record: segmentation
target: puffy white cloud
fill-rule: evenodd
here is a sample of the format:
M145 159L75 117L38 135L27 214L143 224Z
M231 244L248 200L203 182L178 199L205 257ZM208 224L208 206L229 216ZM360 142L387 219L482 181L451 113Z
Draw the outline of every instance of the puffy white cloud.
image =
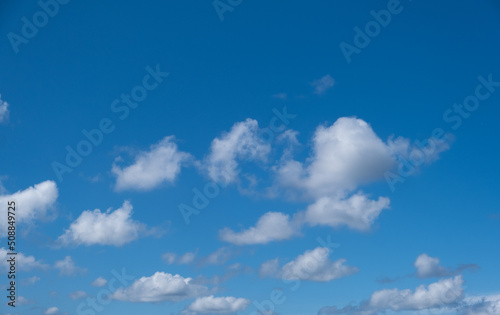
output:
M440 266L440 262L439 258L435 257L430 257L425 253L418 256L414 263L414 267L416 268L416 276L420 278L440 277L444 277L451 276L458 274L465 270L470 269L479 269L479 266L472 264L462 264L458 267L454 269Z
M440 277L446 275L448 272L444 267L440 266L440 262L439 258L435 257L430 257L425 253L418 256L414 263L415 268L417 269L416 274L419 278L436 277Z
M56 183L53 181L48 180L40 183L21 191L12 194L0 195L0 204L7 205L7 201L15 201L16 207L16 223L30 222L35 219L45 218L47 214L47 210L54 206L58 196L58 191ZM0 222L0 235L6 235L7 231L7 220L2 219ZM0 214L3 218L7 218L7 206L2 206L0 210Z
M389 198L379 197L378 200L371 200L361 193L350 196L348 199L341 200L333 198L325 197L320 198L314 203L308 207L304 214L304 220L311 225L327 225L333 227L347 226L348 228L364 231L368 231L383 209L388 209L390 201Z
M106 285L108 281L105 279L101 277L96 278L93 282L92 280L91 284L92 286L97 287L102 287Z
M415 155L421 154L422 162L415 165L416 168L423 163L428 163L436 159L439 153L447 149L449 145L444 141L438 142L434 139L428 139L426 143L411 144L409 140L401 137L384 141L377 136L369 124L360 119L349 117L341 117L333 125L318 127L312 140L312 153L305 163L293 160L290 151L286 150L278 165L273 168L276 175L276 185L269 195L274 195L284 187L294 199L297 196L313 201L306 210L299 212L290 220L287 214L275 212L266 213L260 218L255 226L239 232L227 228L220 230L220 239L237 245L260 244L287 239L299 234L302 225L307 224L311 226L326 225L334 228L345 227L361 231L368 231L384 209L389 209L390 199L385 197L371 199L358 189L362 186L383 178L388 172L398 168L400 159L415 159ZM283 138L295 146L297 142L294 132L290 131L291 137Z
M325 196L342 196L355 189L361 184L383 177L384 172L395 166L395 160L391 153L391 148L378 137L367 123L360 119L343 117L338 119L331 127L319 126L313 136L313 153L305 166L298 161L288 160L278 168L278 178L283 186L301 189L309 196L317 198Z
M369 306L379 310L415 310L428 309L446 306L452 303L459 301L463 296L463 281L462 276L455 276L457 277L440 280L427 286L422 285L416 288L414 292L408 289L403 290L393 289L387 289L374 292L369 301Z
M392 170L396 170L400 159L408 159L415 162L415 167L435 160L441 152L449 148L447 141L438 141L433 138L425 140L421 143L417 141L413 144L406 138L399 137L393 140L392 138L385 142L378 137L367 122L353 117L340 117L332 126L321 126L317 128L312 140L313 151L306 164L290 159L284 160L277 169L278 181L282 186L298 189L310 197L317 198L326 196L335 197L342 197L358 188L361 184L366 184L384 178L385 173Z
M242 298L228 297L215 297L213 295L209 296L198 298L192 303L181 313L188 314L227 314L234 313L245 310L248 306L250 304L250 300Z
M327 90L333 87L335 82L333 78L328 74L321 78L313 81L311 84L315 89L314 94L320 95L324 94Z
M150 190L165 182L170 183L174 182L181 170L182 163L190 159L190 154L179 151L173 136L167 136L158 143L151 146L149 151L141 151L135 158L134 164L123 168L119 167L115 162L112 167L112 173L117 177L115 187L117 191L128 190Z
M279 212L268 212L259 219L255 227L250 227L249 229L239 232L234 232L228 228L222 229L219 233L221 240L238 245L265 244L274 241L278 241L288 239L299 233L300 222L297 220L290 219L290 216Z
M462 276L456 276L452 278L442 279L427 286L421 285L413 291L406 289L402 290L396 289L386 289L373 292L369 300L362 303L358 306L349 306L339 309L336 307L325 307L320 310L318 314L346 314L365 315L376 314L388 311L408 311L427 310L447 308L456 304L462 300L464 293Z
M145 225L131 218L133 207L129 201L125 201L122 206L114 211L109 208L105 213L98 209L82 211L82 213L58 239L58 242L64 245L96 245L94 244L103 245L121 246L138 238L146 229Z
M229 132L225 133L220 137L216 138L212 141L209 155L204 160L201 167L205 169L209 176L213 181L226 184L237 181L239 172L238 165L238 160L256 160L265 161L271 149L269 144L259 137L259 131L258 122L252 119L248 119L242 122L235 123Z
M173 301L178 301L208 294L208 288L204 286L191 283L193 279L189 278L185 278L179 275L174 275L162 272L157 272L150 277L143 277L137 280L131 285L125 288L120 288L113 293L111 297L116 300L135 302L150 302Z
M37 260L32 256L27 256L22 253L18 253L15 256L16 268L23 270L40 269L45 269L49 266ZM2 270L8 271L10 267L10 262L6 261L14 256L8 255L8 250L2 247L0 250L0 266ZM38 280L33 279L33 283Z
M88 296L86 292L82 291L76 291L69 293L69 297L74 300L82 299Z
M299 212L291 219L289 215L278 212L269 212L260 217L255 226L239 232L235 232L229 228L225 228L219 231L219 235L221 240L238 245L265 244L273 241L277 241L289 239L300 234L301 226L306 223L312 226L321 225L327 225L335 228L343 226L362 231L367 231L378 217L382 210L388 208L390 202L388 198L381 197L377 200L371 200L361 193L357 193L344 200L337 199L326 197L320 198L303 212Z
M44 312L45 315L53 315L59 313L59 308L57 307L49 307L51 308L47 308Z
M66 256L63 260L57 261L55 262L54 267L54 268L59 269L60 275L70 276L82 274L86 272L86 269L76 266L74 262L70 256Z
M318 247L312 250L308 250L302 254L296 257L293 261L289 262L279 269L279 264L277 259L264 262L260 267L259 274L262 277L268 276L275 277L280 277L286 280L301 280L321 282L326 282L353 274L360 270L356 267L345 265L346 259L340 259L336 261L332 261L329 259L330 251L327 247Z
M295 195L314 201L303 214L304 223L312 225L328 225L332 227L346 226L352 229L364 231L368 230L378 217L382 210L389 207L390 199L382 197L371 201L365 194L356 191L361 186L383 178L390 172L398 169L400 159L420 160L413 168L418 168L421 164L428 163L436 159L439 153L447 149L449 145L442 141L438 143L435 139L429 139L426 144L411 144L409 140L401 137L384 141L377 136L369 124L360 119L349 117L341 117L332 126L321 126L317 128L312 140L312 153L305 163L294 160L289 156L285 156L275 168L277 185L275 188L285 188Z
M9 108L9 104L1 99L1 93L0 96L0 123L3 123L8 121L9 117L9 111L8 106Z
M330 252L329 248L319 247L313 250L307 251L282 267L282 278L292 280L297 279L304 280L325 282L329 281L350 275L359 271L357 267L348 266L344 264L347 261L344 259L340 259L336 261L330 261L328 258Z

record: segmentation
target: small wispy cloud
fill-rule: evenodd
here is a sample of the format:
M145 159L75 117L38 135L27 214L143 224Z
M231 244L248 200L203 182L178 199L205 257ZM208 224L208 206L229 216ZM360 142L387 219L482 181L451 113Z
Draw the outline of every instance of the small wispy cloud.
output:
M108 281L105 279L101 277L98 277L98 278L94 280L91 284L92 286L97 287L102 287L106 285Z
M9 108L8 110L9 104L1 99L1 93L0 95L0 123L4 123L8 121L9 117Z
M447 277L452 276L459 274L463 271L468 269L473 271L481 268L475 264L462 264L455 269L451 268L447 268L440 265L440 261L438 257L432 257L424 253L417 257L414 263L414 267L416 268L416 276L419 278Z
M235 253L227 247L222 247L211 253L205 257L198 257L198 249L192 252L187 252L181 255L175 253L169 252L163 254L162 257L165 263L170 264L168 265L175 264L181 265L198 264L199 266L210 265L224 265L227 261L233 257Z
M21 283L26 286L27 285L32 285L39 281L41 279L37 276L35 276L25 279L22 280Z
M59 308L57 307L49 307L51 308L47 308L44 312L44 314L49 315L53 315L59 313Z
M333 78L328 74L321 78L313 81L311 84L315 89L314 94L318 95L322 95L323 94L328 90L333 87L335 82Z
M33 256L26 255L22 253L18 253L15 259L18 267L22 270L27 270L38 269L43 270L48 268L49 266L41 261L37 259ZM0 270L4 271L8 271L10 267L10 263L8 261L8 250L2 247L0 249Z
M66 256L63 260L57 261L55 262L54 267L54 268L59 269L61 275L67 276L80 275L85 273L86 269L76 266L74 262L70 256Z
M286 100L288 96L287 93L280 93L272 95L273 98L282 99L282 100Z
M68 297L69 296L72 300L77 300L82 299L88 296L88 294L86 292L82 291L76 291L69 293Z

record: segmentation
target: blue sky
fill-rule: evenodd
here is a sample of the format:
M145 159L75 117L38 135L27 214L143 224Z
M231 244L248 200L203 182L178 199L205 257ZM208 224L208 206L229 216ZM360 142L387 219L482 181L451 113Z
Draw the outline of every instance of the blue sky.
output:
M6 297L1 297L0 314L190 314L447 314L500 314L499 230L500 212L497 123L500 97L500 5L495 1L430 1L426 0L277 2L229 0L190 2L181 1L117 2L45 0L22 3L10 0L0 3L0 164L0 194L1 210L0 228L1 290L8 290L7 201L17 201L17 235L16 308L8 306Z

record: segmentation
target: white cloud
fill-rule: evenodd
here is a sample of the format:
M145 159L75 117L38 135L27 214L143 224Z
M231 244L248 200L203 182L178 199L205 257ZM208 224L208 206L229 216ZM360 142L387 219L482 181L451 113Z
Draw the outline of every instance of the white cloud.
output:
M196 252L189 252L185 253L179 257L178 258L177 262L180 264L188 264L193 263L196 257Z
M415 268L417 269L416 273L418 277L422 278L433 277L440 277L448 274L447 269L439 265L440 261L438 257L430 257L425 253L420 255L419 255L414 263Z
M173 301L178 301L204 295L208 293L208 288L204 286L191 283L192 278L185 278L179 275L174 275L162 272L157 272L150 277L143 277L135 281L131 286L124 288L120 288L113 293L111 297L116 300L135 302L150 302Z
M315 89L314 94L320 95L324 94L327 90L333 87L335 82L333 78L328 74L321 78L313 81L311 84Z
M327 225L333 227L347 226L352 229L364 231L368 231L383 209L388 209L390 201L389 198L379 197L379 200L371 200L361 193L358 193L351 196L347 199L342 200L325 197L320 198L313 204L309 206L305 212L304 220L311 225Z
M3 123L8 121L9 117L9 111L8 106L9 108L9 104L1 99L1 93L0 96L0 123Z
M319 199L313 204L309 206L306 211L300 212L291 219L288 215L278 212L269 212L260 217L255 226L239 232L235 232L229 228L225 228L219 231L220 240L239 245L266 244L273 241L279 241L289 239L300 234L301 227L305 222L312 226L321 225L325 225L336 228L342 226L346 226L352 229L363 231L367 231L378 217L381 211L389 207L389 199L380 196L378 200L371 200L361 193L358 193L344 200L341 200L324 197Z
M447 141L437 141L434 137L421 142L417 141L412 145L409 139L399 137L393 140L391 138L387 143L390 148L393 155L399 157L397 158L411 161L405 161L417 170L419 165L431 163L439 158L439 154L449 149L449 141L451 141L452 137L451 135L445 135Z
M112 173L117 177L115 187L117 191L128 190L150 190L165 182L172 183L180 173L182 164L190 158L189 154L178 150L178 148L174 141L174 136L167 136L158 143L151 146L149 151L142 151L136 156L134 164L128 166L123 169L114 163L112 167Z
M197 251L195 252L187 252L179 256L177 254L169 252L165 253L162 255L162 259L168 264L189 264L193 263L196 257L197 253Z
M230 249L226 247L221 247L214 252L208 255L203 261L206 264L210 264L219 265L223 264L229 260L232 256L232 253Z
M274 277L278 275L279 275L279 271L280 267L279 265L279 261L276 257L275 259L269 260L261 264L260 268L259 269L259 276L263 278L266 277Z
M168 264L172 264L176 263L177 259L177 254L169 252L168 253L164 253L162 256L162 259Z
M269 144L259 137L259 131L258 122L252 119L248 119L242 122L235 123L229 132L225 133L220 137L216 138L212 141L209 155L204 160L201 167L206 170L210 179L216 182L225 183L225 184L237 181L239 172L238 165L238 160L255 160L266 161L268 155L271 149Z
M298 256L292 261L286 264L280 269L279 268L278 260L276 259L264 262L260 267L259 274L261 277L270 276L279 277L285 280L302 280L320 282L326 282L353 274L360 270L356 267L345 265L346 259L340 259L332 262L329 258L330 252L328 248L322 247L318 247L312 250L309 250Z
M88 296L86 292L82 291L76 291L69 293L69 297L74 300L82 299Z
M464 299L464 303L459 309L460 314L467 315L500 315L500 295L488 295L486 296L468 297Z
M16 300L16 303L19 305L23 305L34 304L35 302L35 301L28 299L23 296L18 296Z
M457 276L453 278L444 279L426 286L422 285L416 288L414 292L408 289L404 290L392 289L387 289L374 292L369 301L370 307L380 310L411 310L428 309L445 306L455 302L461 299L463 295L463 281L462 276Z
M442 151L448 149L448 144L442 141L438 143L436 139L428 139L427 143L414 145L404 138L391 138L385 142L376 135L369 124L360 119L349 117L341 117L332 126L318 126L312 140L312 153L304 163L292 159L290 150L287 150L274 170L276 175L276 186L269 192L271 197L284 188L291 198L300 198L312 201L305 211L298 212L291 221L284 213L273 212L267 213L260 218L255 226L238 233L228 228L220 230L220 239L237 245L260 244L291 238L299 234L302 225L307 224L312 226L325 225L335 228L344 227L361 231L368 231L378 218L382 211L389 208L390 199L385 197L372 199L359 190L360 186L382 179L389 172L398 168L399 159L414 159L417 152L423 159L419 165L435 160ZM293 145L297 145L296 134L292 133L293 137L285 138ZM277 223L280 228L274 228Z
M359 271L358 267L347 266L343 264L347 261L343 258L333 262L328 259L330 249L319 247L311 251L307 251L303 254L298 256L295 260L284 265L282 269L282 275L284 279L294 280L295 279L325 282L329 281L350 275Z
M418 256L414 263L414 267L416 268L416 276L420 278L442 277L446 277L455 275L460 273L465 270L470 269L479 269L479 266L472 264L462 264L455 268L447 268L440 266L440 262L439 258L435 257L430 257L425 253Z
M198 250L191 252L187 252L181 255L170 252L164 253L161 258L168 264L192 264L197 263L203 265L213 264L214 265L221 265L228 261L232 257L233 253L228 247L222 247L204 257L198 257Z
M249 229L239 232L235 232L227 228L226 228L218 232L221 240L234 244L239 245L264 244L274 241L278 241L288 239L299 233L299 224L293 220L292 221L288 215L278 212L268 212L259 219L255 227L250 227Z
M97 287L102 287L106 285L108 281L105 279L101 277L96 278L93 282L92 280L91 284L92 286Z
M63 260L57 261L55 262L54 267L54 268L59 269L60 275L70 276L82 274L86 272L86 269L76 266L74 262L70 256L66 256Z
M304 165L298 161L288 160L278 168L278 178L283 186L303 190L308 196L316 198L327 196L334 197L344 197L347 193L352 191L360 185L383 177L384 172L394 167L395 159L391 154L391 148L380 139L366 122L360 119L343 117L338 119L332 126L328 127L321 126L317 128L313 138L313 154L308 160L308 164Z
M125 201L121 207L112 212L110 207L105 213L98 209L82 211L82 213L58 239L61 244L66 245L74 244L77 245L104 245L121 246L138 238L146 229L145 225L131 218L133 207L129 201Z
M44 314L49 315L53 315L58 313L59 312L59 308L57 307L49 307L51 308L47 308L44 312Z
M58 190L55 182L48 180L40 183L21 191L12 194L0 195L0 204L7 205L8 201L16 201L16 222L19 223L23 222L28 223L36 219L41 219L45 218L47 214L47 210L53 207L58 197ZM0 222L0 235L6 235L7 231L7 220L2 219ZM3 218L7 218L7 206L1 206L0 213Z
M40 279L38 276L32 276L34 277L27 278L22 280L22 284L25 285L32 285L41 280ZM2 256L1 253L0 256Z
M272 95L273 98L277 98L279 99L286 100L288 96L287 93L280 93Z
M313 225L328 225L332 227L346 226L352 229L368 231L383 210L389 208L390 200L384 197L372 200L360 191L356 192L361 186L382 179L388 172L398 169L398 159L413 159L416 153L420 154L423 160L421 164L430 162L436 159L439 153L448 148L447 144L443 142L438 143L431 139L428 146L421 150L404 138L389 139L386 143L378 137L369 124L360 119L349 117L341 117L332 126L321 126L317 128L312 140L312 153L305 163L294 160L290 156L286 156L275 169L277 184L276 188L284 188L290 191L294 197L298 195L313 202L302 215L304 222Z
M406 289L402 290L396 289L386 289L373 292L369 300L362 303L358 306L349 306L339 309L335 307L325 307L320 310L318 314L341 314L368 315L382 313L386 311L407 311L428 310L446 308L454 305L462 300L464 291L462 287L463 283L462 275L440 280L437 282L432 283L427 286L421 285L413 291Z
M49 266L36 259L32 256L27 256L22 253L18 253L15 255L16 267L22 270L41 269L45 269ZM6 261L14 256L8 255L8 250L2 247L0 250L0 266L3 270L8 271L10 267L10 262ZM35 278L33 283L37 281Z
M224 282L228 281L230 279L242 274L246 274L253 273L253 269L248 266L244 266L240 263L236 263L224 268L227 270L222 274L218 274L208 278L202 275L198 276L197 278L193 279L192 284L213 285L219 285Z
M234 313L245 310L248 306L251 301L243 298L227 297L215 297L212 295L209 296L198 298L192 303L181 313L188 314L229 314Z
M369 124L362 120L352 117L342 117L329 127L321 126L317 128L312 140L313 151L306 164L290 159L284 161L277 169L278 182L283 186L296 189L303 192L309 197L318 198L326 196L333 197L344 197L362 185L384 178L385 173L395 169L398 164L397 159L414 157L415 153L419 151L422 155L423 163L435 160L440 152L447 149L448 145L442 141L438 145L435 139L427 140L429 149L419 149L417 145L412 145L409 140L401 137L385 142L378 137Z

